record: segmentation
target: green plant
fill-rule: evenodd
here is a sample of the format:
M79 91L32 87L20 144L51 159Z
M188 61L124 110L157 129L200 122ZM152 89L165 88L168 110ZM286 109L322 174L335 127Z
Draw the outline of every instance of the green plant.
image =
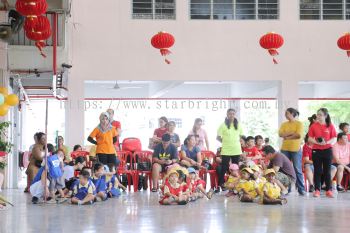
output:
M0 151L7 152L5 153L10 153L12 149L13 144L12 144L6 140L8 139L7 135L7 130L11 124L10 122L1 122L0 125ZM6 166L7 165L5 161L1 162L0 160L0 169L4 169Z

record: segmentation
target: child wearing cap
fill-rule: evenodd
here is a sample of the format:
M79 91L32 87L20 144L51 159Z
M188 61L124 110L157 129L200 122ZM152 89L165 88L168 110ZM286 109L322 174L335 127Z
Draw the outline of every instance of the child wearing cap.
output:
M241 178L239 182L236 187L237 191L238 191L238 195L241 202L253 202L253 201L257 196L256 187L257 187L255 182L251 178L253 174L253 171L248 167L243 167L245 168L241 169Z
M278 204L282 205L287 203L287 201L286 199L281 197L281 190L279 186L277 184L275 178L276 173L274 169L267 169L265 172L265 176L267 180L267 181L263 187L263 194L262 203L265 204L273 205L274 204Z
M239 168L237 164L232 163L229 167L229 175L227 180L224 184L224 186L227 190L228 188L228 193L224 196L229 197L235 195L237 192L235 188L238 183L240 178L239 173Z
M256 191L259 197L256 198L259 198L263 196L263 189L264 185L266 182L266 178L262 176L262 172L260 167L257 165L253 165L251 168L251 169L253 172L253 177L257 187L256 186Z
M187 196L182 194L181 186L178 182L179 175L177 171L174 169L170 169L172 170L169 170L167 175L168 177L164 185L163 196L159 202L162 205L174 205L178 204L179 205L184 205L188 203L188 199Z
M209 199L211 199L214 192L211 188L207 193L205 189L206 185L205 181L200 179L196 171L193 167L190 167L189 169L188 167L189 179L191 194L191 200L195 200L199 198L203 198L205 196Z

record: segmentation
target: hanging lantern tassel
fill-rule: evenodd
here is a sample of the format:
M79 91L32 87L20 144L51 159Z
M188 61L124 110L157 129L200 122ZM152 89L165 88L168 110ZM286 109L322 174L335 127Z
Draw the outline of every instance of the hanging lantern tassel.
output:
M269 49L268 51L271 56L275 56L279 55L278 51L275 49Z
M347 51L347 56L350 57L350 50Z
M167 49L160 49L160 51L161 55L165 57L165 61L167 64L171 64L171 61L166 58L166 56L170 55L171 53L171 51Z
M44 41L37 41L36 43L35 41L35 46L39 49L41 56L44 56L42 57L46 58L46 55L44 54L42 49L45 47L46 47L46 45Z

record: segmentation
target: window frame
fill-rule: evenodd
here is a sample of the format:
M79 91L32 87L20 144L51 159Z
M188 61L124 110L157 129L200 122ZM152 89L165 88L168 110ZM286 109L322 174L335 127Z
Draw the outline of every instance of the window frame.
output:
M176 20L177 17L176 12L176 1L178 0L172 0L173 2L173 8L168 8L171 9L174 11L172 18L171 16L172 14L166 14L168 13L162 14L160 14L156 13L156 10L161 9L169 9L167 8L156 8L157 0L150 0L151 2L151 14L144 14L145 16L149 15L151 17L136 17L134 11L134 3L142 3L140 2L134 2L139 0L132 0L130 1L131 7L131 19L134 20ZM170 17L164 17L164 15L169 15ZM138 14L137 12L136 14Z

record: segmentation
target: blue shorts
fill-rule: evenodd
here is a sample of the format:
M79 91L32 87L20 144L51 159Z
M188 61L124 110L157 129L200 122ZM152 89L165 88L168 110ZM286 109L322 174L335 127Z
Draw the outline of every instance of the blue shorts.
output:
M304 168L306 169L307 167L310 168L312 172L314 172L314 168L313 164L304 164Z

